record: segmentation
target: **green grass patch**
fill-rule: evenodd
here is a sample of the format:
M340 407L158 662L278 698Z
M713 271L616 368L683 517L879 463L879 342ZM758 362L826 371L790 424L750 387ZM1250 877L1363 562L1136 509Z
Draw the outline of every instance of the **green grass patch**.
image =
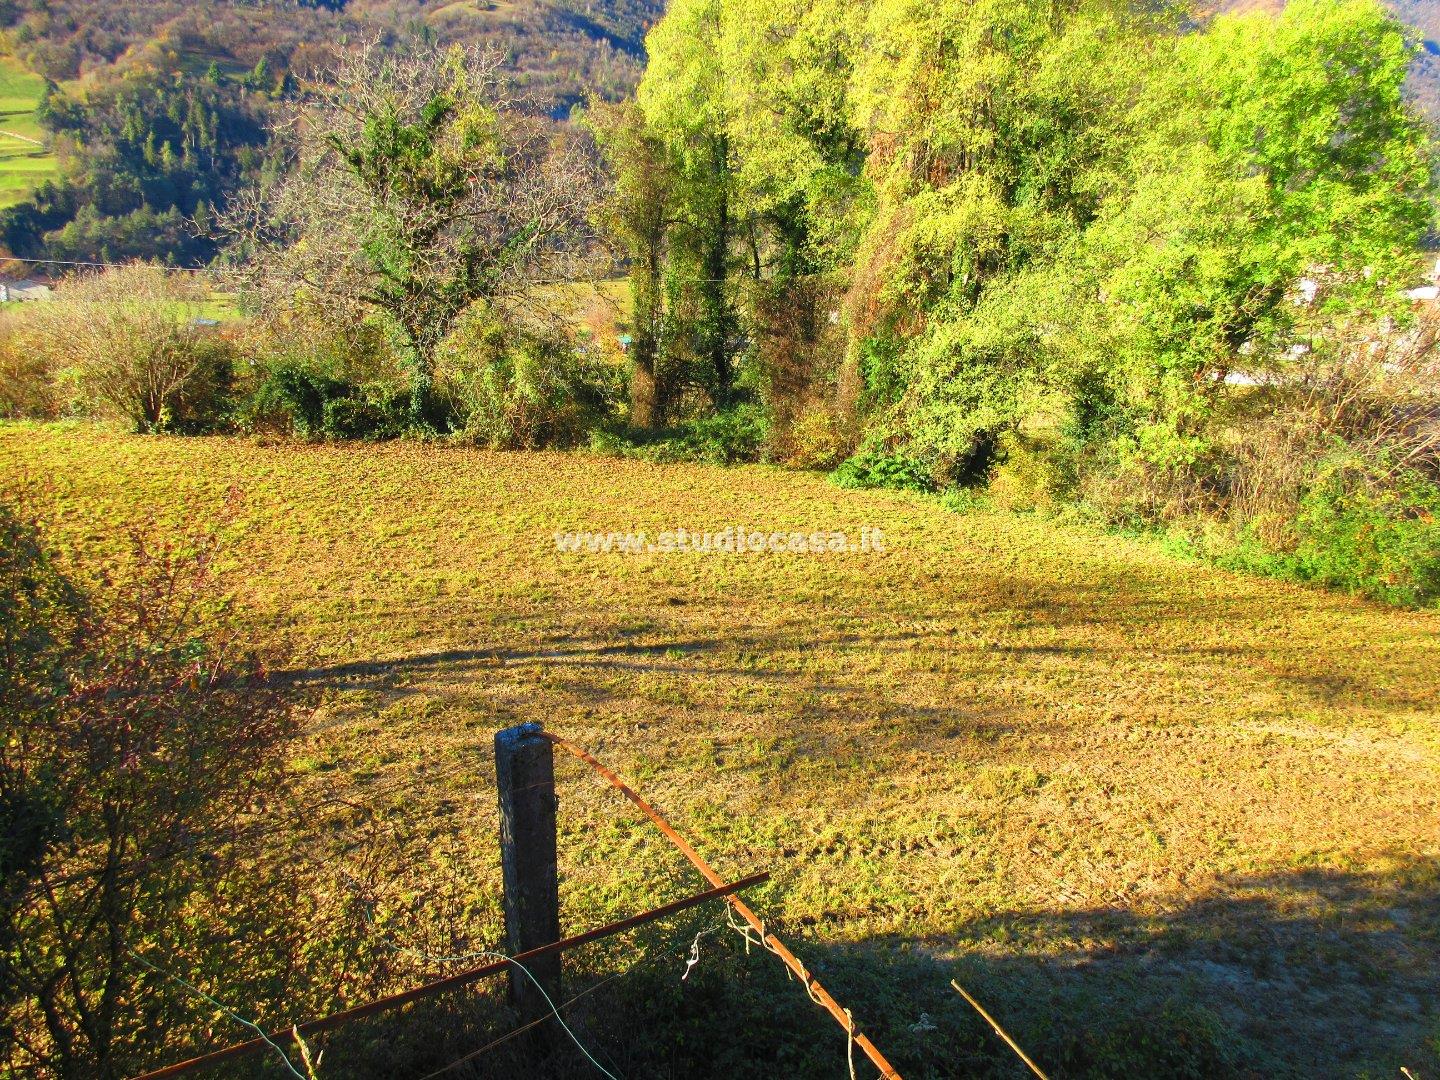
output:
M383 833L323 820L284 850L314 852L317 874L394 845L380 912L398 940L453 954L499 935L492 742L496 728L533 719L589 748L642 788L727 876L772 871L754 902L908 1077L1016 1076L1014 1061L947 985L958 977L1055 1076L1374 1075L1436 1072L1433 1001L1440 905L1440 617L1174 558L1153 541L976 502L960 515L911 492L841 490L821 477L760 466L725 469L572 453L503 454L411 444L303 446L238 439L119 436L83 426L0 425L0 482L26 491L54 533L92 560L126 545L128 524L150 519L175 530L217 517L232 488L242 494L224 557L250 635L289 643L295 671L325 696L293 765L304 785L383 812ZM598 994L583 1034L631 1076L845 1076L844 1038L760 952L748 957L722 931L705 937L696 976L678 980L696 927L672 927L679 959ZM644 822L573 761L559 761L563 925L578 931L698 887ZM719 530L730 526L801 531L884 529L884 550L842 555L560 554L555 531ZM409 1056L376 1066L379 1038L336 1032L318 1045L343 1076L417 1075L431 1030L409 1015L395 1025ZM424 971L387 962L365 970L368 995L424 981ZM626 942L571 970L613 973L639 956ZM307 994L349 983L324 965L320 940ZM310 1013L343 1003L306 997Z
M12 57L0 57L0 208L24 201L40 183L57 175L59 164L52 150L40 144L45 142L46 134L39 125L36 114L45 85L43 78L31 71L20 61Z

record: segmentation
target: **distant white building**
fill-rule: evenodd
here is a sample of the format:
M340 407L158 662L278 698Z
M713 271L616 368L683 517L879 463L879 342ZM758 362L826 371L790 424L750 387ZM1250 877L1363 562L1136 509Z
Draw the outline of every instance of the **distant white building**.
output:
M1414 302L1433 302L1440 299L1440 259L1438 259L1431 276L1431 284L1409 289L1405 294L1408 299Z
M0 279L0 302L42 301L52 299L53 289L48 283L33 279Z

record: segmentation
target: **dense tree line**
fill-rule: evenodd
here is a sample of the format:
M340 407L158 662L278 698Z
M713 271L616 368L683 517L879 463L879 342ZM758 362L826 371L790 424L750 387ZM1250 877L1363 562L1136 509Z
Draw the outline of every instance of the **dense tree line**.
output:
M1308 531L1419 533L1439 490L1432 428L1387 421L1369 429L1348 409L1358 395L1371 418L1412 415L1414 386L1391 386L1403 364L1362 363L1382 341L1392 362L1403 348L1395 328L1433 216L1432 149L1425 126L1405 101L1404 82L1417 44L1377 1L1294 0L1281 15L1226 16L1204 25L1182 7L1093 0L785 0L679 0L648 40L651 59L635 108L598 117L597 125L621 185L611 213L630 257L636 304L635 381L644 391L635 420L654 427L749 397L769 409L777 453L826 465L853 451L841 474L848 483L899 482L934 489L981 484L1043 436L1038 486L1128 520L1170 520L1201 509L1230 511L1257 489L1235 527L1286 553L1304 549ZM1275 443L1265 462L1235 451L1260 430ZM1440 553L1424 543L1408 569L1435 577Z
M271 80L261 68L245 80L138 71L72 95L51 84L41 104L40 120L55 140L65 166L61 181L44 185L30 201L0 213L0 239L11 253L22 257L106 261L143 257L190 265L210 260L217 248L209 227L212 210L226 201L240 183L256 179L265 164L269 139L266 123L268 96L257 84L275 91L284 80Z

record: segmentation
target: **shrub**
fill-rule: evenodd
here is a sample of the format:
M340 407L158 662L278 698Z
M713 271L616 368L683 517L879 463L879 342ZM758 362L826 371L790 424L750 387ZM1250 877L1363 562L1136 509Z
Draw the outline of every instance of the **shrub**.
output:
M284 742L296 730L291 708L280 692L267 688L259 662L235 647L213 572L214 540L201 534L175 543L159 543L151 530L134 534L130 555L90 582L49 549L36 526L11 509L0 508L0 776L0 812L9 818L0 857L5 889L0 906L0 1030L16 1036L0 1050L17 1074L124 1076L139 1070L144 1049L193 1024L193 1004L177 986L147 977L132 956L173 931L198 940L213 930L202 925L235 890L233 838L241 825L284 786Z
M408 399L397 407L396 400L405 396L403 368L381 328L370 324L339 321L299 301L249 327L241 345L252 359L249 392L237 410L235 423L246 432L267 431L310 438L387 438L403 434L410 427Z
M998 464L989 478L988 494L998 508L1019 511L1031 511L1052 506L1058 490L1064 486L1064 480L1055 462L1052 449L1040 440L1013 433L1002 440L997 451Z
M371 384L359 386L291 362L276 366L254 390L237 418L241 428L250 431L269 429L310 438L354 439L381 439L401 436L411 427L409 395L396 384Z
M465 436L489 448L508 450L574 446L583 443L590 432L615 414L619 397L620 371L607 365L600 356L578 350L563 337L510 326L491 318L473 321L448 342L443 356L442 385L448 390Z
M308 368L298 363L283 362L269 371L252 393L241 414L241 425L249 431L275 427L300 436L321 436L325 431L327 406L354 393L356 389L353 385Z
M31 320L20 310L0 313L0 417L48 419L60 414L65 400L56 385L50 357L44 347L44 341Z
M1440 486L1412 471L1376 476L1373 471L1352 462L1332 464L1302 500L1294 526L1295 543L1287 550L1274 550L1251 529L1242 533L1240 543L1221 558L1232 565L1344 589L1391 603L1419 606L1440 596Z
M851 489L871 489L886 488L934 493L937 489L931 466L917 458L901 453L888 453L872 448L860 452L843 462L831 475L832 481L839 487Z
M784 462L797 469L833 470L843 461L853 445L842 420L834 410L818 405L812 405L802 409L791 423L787 435L788 450Z
M49 365L73 391L74 403L79 412L124 420L142 434L174 429L198 431L220 423L228 411L233 351L230 344L196 322L209 293L197 275L168 273L158 266L137 265L82 275L62 286L50 302L36 305L31 315Z
M412 427L412 418L410 393L391 387L371 385L359 388L349 395L331 398L324 405L321 432L325 437L335 439L385 439L399 437Z
M682 427L677 435L662 442L663 456L671 460L683 460L722 465L759 462L762 458L769 431L768 416L763 408L754 404L743 404L727 410L697 419Z
M631 457L656 463L691 462L726 466L763 461L770 431L769 416L760 405L746 403L658 433L637 431L621 432L598 430L591 434L590 448L598 452Z

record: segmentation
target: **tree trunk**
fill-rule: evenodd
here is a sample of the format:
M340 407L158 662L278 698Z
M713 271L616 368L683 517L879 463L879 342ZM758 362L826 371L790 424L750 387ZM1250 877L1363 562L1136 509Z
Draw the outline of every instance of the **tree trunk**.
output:
M411 373L410 422L415 428L423 430L435 430L434 388L435 356L440 342L422 329L408 331Z
M653 430L663 422L667 408L667 395L659 377L659 346L657 330L660 314L660 267L658 247L636 263L632 276L632 296L634 301L633 338L631 352L630 422L633 427L643 430Z
M712 397L716 409L723 409L729 405L733 396L734 375L729 357L731 317L726 290L731 225L728 201L729 169L727 140L722 135L715 144L715 167L716 203L710 231L706 238L702 261L703 279L700 283L703 326L700 352L708 361L713 373Z

